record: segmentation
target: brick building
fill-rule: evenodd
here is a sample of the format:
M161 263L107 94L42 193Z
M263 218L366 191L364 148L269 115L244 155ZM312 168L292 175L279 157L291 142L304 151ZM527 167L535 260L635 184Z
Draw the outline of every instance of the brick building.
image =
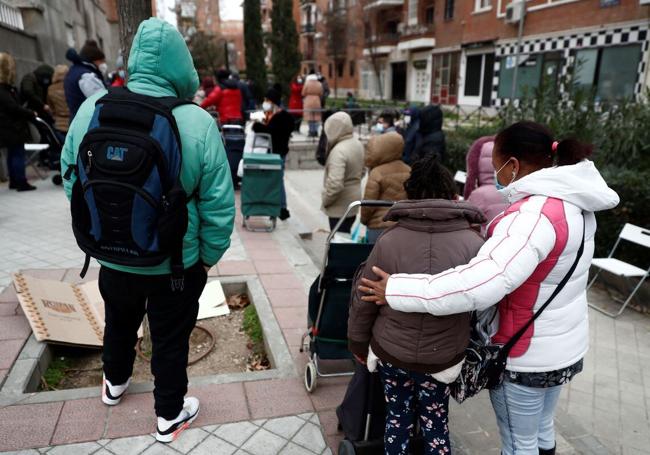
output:
M221 23L221 32L224 39L228 42L229 52L229 61L230 65L240 71L245 68L245 54L244 37L243 20L223 20Z
M183 36L188 37L197 31L201 31L207 34L216 36L221 34L221 25L219 5L219 0L181 0L176 2L177 26Z
M520 59L515 60L518 26L518 10L507 0L366 0L363 5L365 28L364 56L360 92L370 98L382 97L403 100L479 106L502 105L511 95L514 66L518 64L515 97L538 86L544 77L557 78L572 71L578 84L594 88L600 100L639 95L650 79L648 68L650 37L650 2L646 0L527 0Z
M364 36L363 31L364 25L362 3L358 0L294 0L294 5L299 6L299 17L297 21L298 30L300 35L300 50L303 56L302 65L302 73L308 73L312 68L327 78L333 97L336 85L340 97L349 91L355 92L359 89L360 72L359 63L362 57ZM333 25L340 21L346 25L343 27Z

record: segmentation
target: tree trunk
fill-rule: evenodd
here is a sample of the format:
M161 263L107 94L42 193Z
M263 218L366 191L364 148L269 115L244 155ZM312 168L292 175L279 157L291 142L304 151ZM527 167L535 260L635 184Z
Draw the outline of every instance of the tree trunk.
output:
M140 23L148 18L152 17L152 4L151 0L117 0L117 7L121 49L125 68L127 67L129 53L134 36Z

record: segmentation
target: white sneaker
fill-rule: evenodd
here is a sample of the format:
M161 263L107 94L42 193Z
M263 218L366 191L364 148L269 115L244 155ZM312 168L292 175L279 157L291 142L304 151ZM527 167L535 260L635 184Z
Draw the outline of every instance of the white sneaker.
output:
M199 399L192 397L186 397L184 400L184 405L179 415L174 420L167 420L158 416L157 431L155 436L157 441L164 443L170 443L176 440L183 431L188 428L198 415L199 411Z
M131 378L128 379L127 382L121 385L113 385L108 381L104 374L102 385L102 399L103 403L110 406L114 406L119 404L128 387L130 383Z

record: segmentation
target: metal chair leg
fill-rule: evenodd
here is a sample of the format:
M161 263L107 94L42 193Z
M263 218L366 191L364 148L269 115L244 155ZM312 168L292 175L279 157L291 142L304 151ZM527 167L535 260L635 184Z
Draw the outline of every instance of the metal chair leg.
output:
M648 276L648 274L644 275L646 276L641 277L639 281L622 305L618 312L610 312L604 309L590 303L589 306L595 310L610 317L615 318L619 317L624 311L638 290L644 282ZM628 281L629 283L629 278L626 278Z

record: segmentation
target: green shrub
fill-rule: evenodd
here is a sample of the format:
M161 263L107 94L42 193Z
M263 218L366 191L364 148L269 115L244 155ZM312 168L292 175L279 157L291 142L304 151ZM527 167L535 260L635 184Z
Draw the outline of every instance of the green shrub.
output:
M245 332L256 346L263 345L263 330L260 322L254 304L249 304L244 310L243 320L242 327Z

